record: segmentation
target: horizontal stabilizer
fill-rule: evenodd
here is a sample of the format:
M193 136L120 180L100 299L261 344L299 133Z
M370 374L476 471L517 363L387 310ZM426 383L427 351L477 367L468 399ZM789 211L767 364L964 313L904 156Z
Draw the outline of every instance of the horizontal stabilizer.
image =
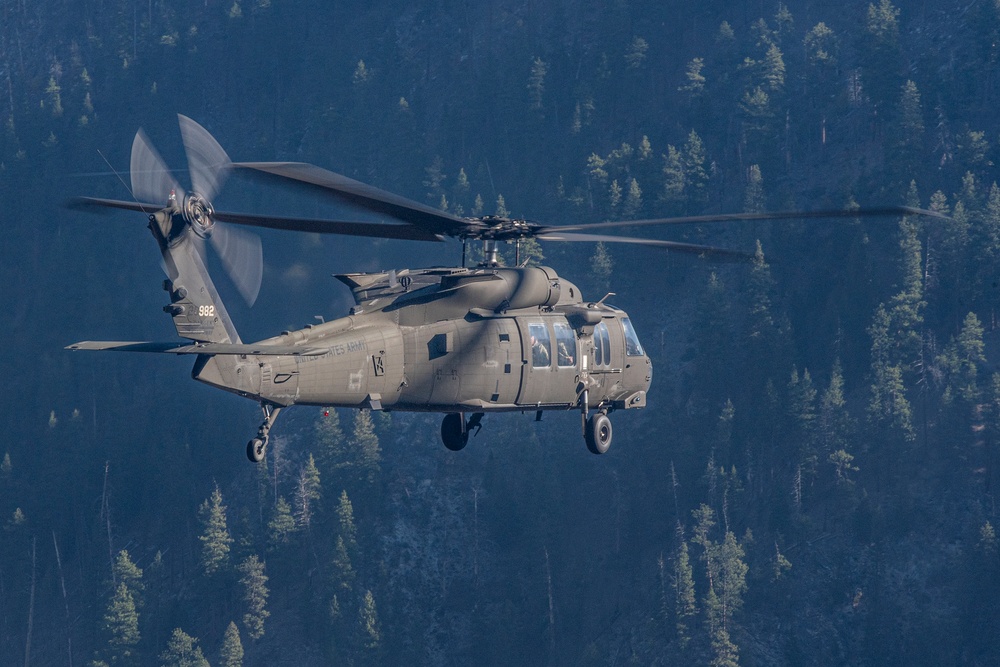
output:
M198 343L194 344L173 342L127 341L84 341L67 346L68 350L113 351L165 353L179 354L236 355L261 356L265 355L282 356L316 356L325 354L330 350L322 348L315 348L287 345L266 345L215 343Z

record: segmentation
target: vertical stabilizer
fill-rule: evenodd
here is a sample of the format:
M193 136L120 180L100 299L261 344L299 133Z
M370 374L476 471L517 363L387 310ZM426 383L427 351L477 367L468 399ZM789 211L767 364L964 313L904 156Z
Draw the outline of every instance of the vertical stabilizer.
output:
M172 318L179 336L200 342L241 343L240 338L208 272L201 249L202 241L179 219L166 210L150 216L150 228L159 245L168 279L163 285L170 295L171 303L163 308ZM181 228L179 235L172 237L175 225Z

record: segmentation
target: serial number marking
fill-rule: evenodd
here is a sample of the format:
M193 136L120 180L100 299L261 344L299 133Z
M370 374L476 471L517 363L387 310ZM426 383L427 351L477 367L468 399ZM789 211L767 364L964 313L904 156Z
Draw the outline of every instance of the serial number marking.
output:
M216 309L214 305L200 305L198 309L198 313L199 317L214 317L216 313Z

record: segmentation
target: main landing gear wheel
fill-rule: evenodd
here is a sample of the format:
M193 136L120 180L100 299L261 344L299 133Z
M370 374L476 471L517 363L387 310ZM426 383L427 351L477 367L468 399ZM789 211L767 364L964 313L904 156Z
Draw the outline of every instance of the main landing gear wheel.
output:
M593 453L598 455L606 453L610 446L612 439L613 431L611 422L606 413L594 413L587 422L585 433L585 439L588 450Z
M264 460L267 443L267 438L263 438L255 437L248 442L247 447L247 456L250 461L254 463L259 463Z
M465 447L468 441L469 434L465 424L464 415L457 413L449 413L444 417L441 427L441 438L446 448L452 451L459 451Z
M257 435L247 443L246 453L249 460L254 463L260 463L265 458L266 450L269 438L269 432L282 408L280 407L265 403L261 403L261 409L264 417L263 421L258 429Z

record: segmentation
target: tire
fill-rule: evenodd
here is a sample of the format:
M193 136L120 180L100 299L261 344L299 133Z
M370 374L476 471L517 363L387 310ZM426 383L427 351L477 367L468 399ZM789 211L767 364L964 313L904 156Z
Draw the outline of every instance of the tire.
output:
M247 445L247 456L250 461L254 463L260 463L265 457L266 441L260 438L252 438Z
M464 416L458 413L449 413L444 417L441 427L441 439L446 448L452 451L459 451L465 447L468 441L468 432L464 427Z
M605 454L610 447L613 435L613 431L611 422L607 415L602 413L596 413L588 419L585 435L585 439L588 450L593 453L599 455Z

